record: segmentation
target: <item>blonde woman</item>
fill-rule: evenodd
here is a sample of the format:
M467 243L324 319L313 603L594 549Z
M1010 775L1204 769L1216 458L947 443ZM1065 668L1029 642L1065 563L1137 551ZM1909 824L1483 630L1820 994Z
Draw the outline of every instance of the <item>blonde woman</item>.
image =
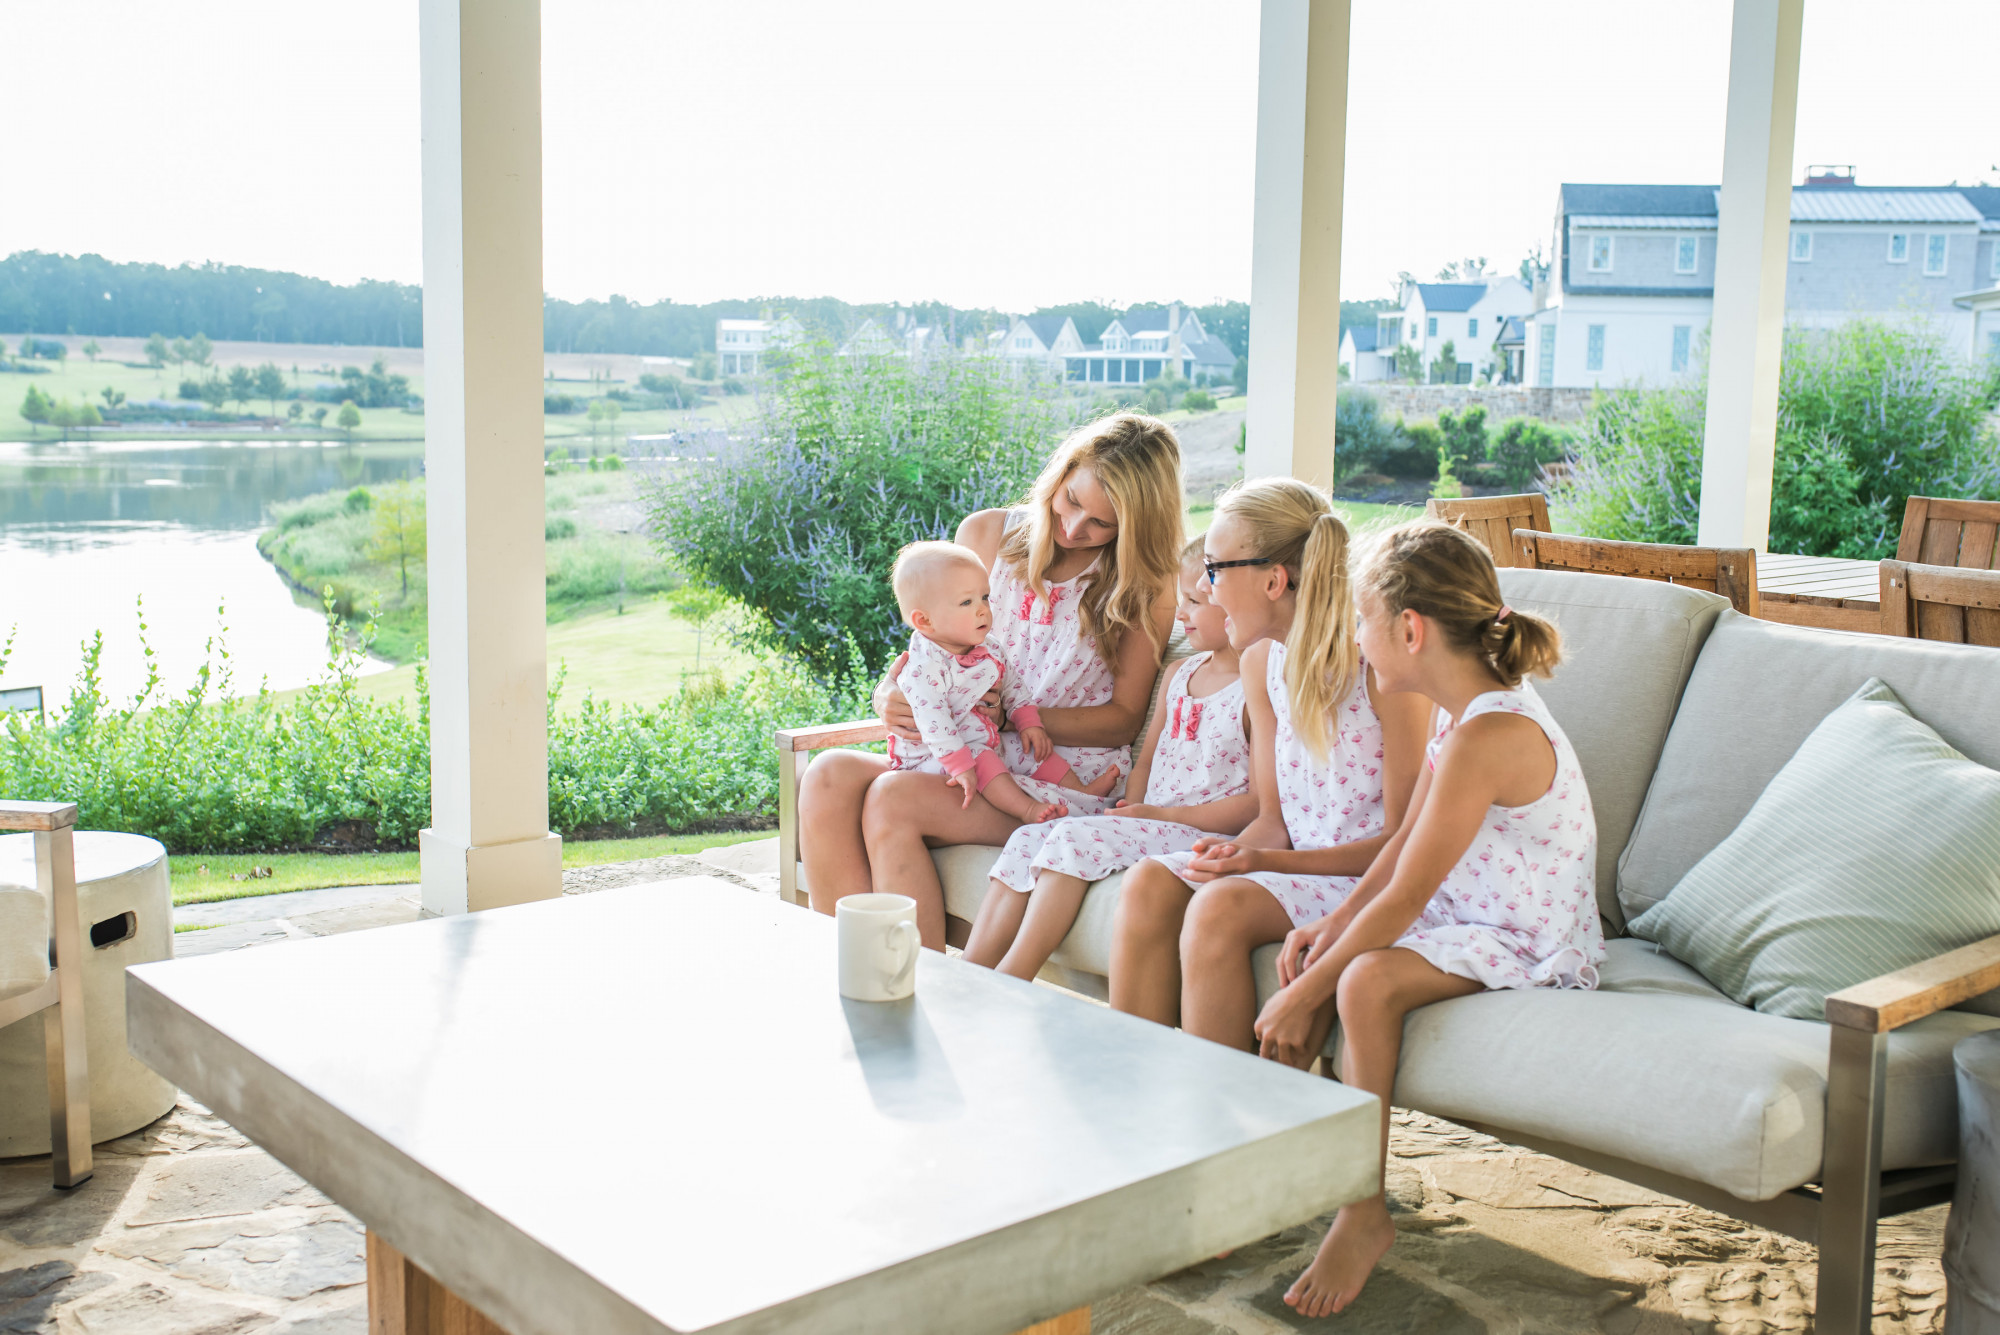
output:
M1417 695L1383 693L1358 649L1346 530L1323 491L1295 479L1276 478L1247 483L1221 497L1205 546L1211 600L1225 610L1230 643L1238 647L1252 746L1251 773L1259 814L1238 836L1205 836L1192 851L1141 862L1129 870L1117 910L1110 979L1112 1006L1252 1051L1257 1010L1251 952L1335 911L1400 824L1414 786L1425 740L1430 702Z
M1021 508L978 512L961 521L955 539L990 566L993 626L987 642L1008 665L1007 697L997 713L1006 765L1024 774L1059 756L1086 784L1113 766L1125 773L1172 622L1182 535L1181 454L1172 430L1154 418L1122 413L1093 423L1060 445ZM936 775L890 771L883 756L832 751L810 765L800 791L801 847L813 906L827 913L846 895L871 891L908 894L916 900L923 944L938 950L945 945L945 903L929 849L954 844L1004 845L1018 822L989 807L964 808L960 794ZM895 735L916 740L910 707L893 685L900 658L875 692L876 709ZM1020 730L1045 731L1054 754L1030 758Z

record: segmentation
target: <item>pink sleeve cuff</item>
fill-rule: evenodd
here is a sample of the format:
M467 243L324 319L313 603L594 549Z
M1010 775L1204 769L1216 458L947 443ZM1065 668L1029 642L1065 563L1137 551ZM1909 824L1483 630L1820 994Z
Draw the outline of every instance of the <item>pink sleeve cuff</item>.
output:
M1071 766L1059 753L1052 752L1050 756L1032 773L1031 778L1051 783L1058 783L1070 772Z
M940 762L950 776L955 777L976 766L973 752L969 745L947 755L940 757ZM991 755L990 751L981 754Z
M980 752L974 765L977 776L977 787L981 792L997 777L1007 772L1005 766L996 753L990 749Z
M1043 727L1038 707L1031 705L1021 705L1010 711L1009 719L1016 731L1032 727Z

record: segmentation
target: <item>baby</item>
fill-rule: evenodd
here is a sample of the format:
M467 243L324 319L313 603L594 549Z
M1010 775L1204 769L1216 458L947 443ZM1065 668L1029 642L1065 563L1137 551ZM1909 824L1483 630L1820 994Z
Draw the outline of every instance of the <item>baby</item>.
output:
M911 543L900 552L892 571L892 583L904 621L913 628L907 662L895 682L912 709L921 744L890 737L889 757L892 768L939 773L964 790L966 808L978 796L1022 823L1037 823L1066 814L1067 804L1037 795L1036 789L1056 798L1050 783L1030 778L1025 789L1008 771L998 751L999 728L975 706L1000 683L1005 665L983 646L992 626L988 573L973 552L949 541ZM1067 768L1053 786L1104 799L1121 778L1115 766L1086 786ZM1044 729L1037 725L1018 729L1029 753L1045 759L1053 748Z

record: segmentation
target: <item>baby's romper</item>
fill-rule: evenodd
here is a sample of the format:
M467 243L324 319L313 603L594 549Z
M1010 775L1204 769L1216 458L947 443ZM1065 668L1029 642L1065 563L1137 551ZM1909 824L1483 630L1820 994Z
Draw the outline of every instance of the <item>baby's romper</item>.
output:
M1068 581L1045 585L1041 598L1014 576L1003 557L996 557L990 575L993 622L987 643L1009 666L1003 689L1003 703L1010 716L1024 704L1043 708L1099 706L1112 699L1113 673L1097 653L1095 641L1083 633L1077 600L1096 569L1096 563ZM1071 815L1096 815L1122 794L1122 785L1103 798L1058 786L1062 768L1054 763L1058 756L1075 771L1080 782L1089 783L1113 765L1129 773L1131 748L1056 745L1048 762L1038 762L1015 731L1001 734L1000 756L1022 789L1038 801L1064 803Z
M1334 736L1325 765L1317 763L1293 729L1284 677L1285 645L1274 641L1270 648L1266 685L1276 720L1274 746L1281 811L1293 850L1328 848L1380 835L1385 827L1383 792L1383 729L1368 697L1365 661L1358 663L1354 687L1333 711ZM1316 920L1335 910L1357 884L1359 877L1258 871L1243 875L1270 891L1297 927ZM1183 879L1194 854L1182 851L1158 859Z
M1556 774L1547 793L1522 807L1492 806L1463 858L1448 872L1421 915L1396 945L1420 954L1438 969L1497 989L1542 986L1594 989L1605 950L1595 893L1596 834L1593 810L1575 750L1532 684L1524 682L1518 689L1483 693L1466 706L1459 723L1488 712L1511 712L1532 719L1548 737L1556 756ZM1445 733L1426 748L1433 769Z
M895 682L911 707L922 742L913 743L891 736L887 744L890 768L956 776L969 769L977 769L980 790L1005 768L997 749L1000 733L993 722L974 707L1001 679L1004 665L983 644L964 655L953 655L921 634L912 634L906 663Z
M1242 721L1244 700L1239 679L1204 697L1191 697L1187 691L1194 672L1213 655L1203 652L1185 659L1177 668L1161 706L1166 723L1155 751L1147 784L1146 805L1185 806L1206 804L1249 790L1249 752ZM1018 892L1032 891L1038 871L1047 869L1092 882L1146 858L1189 849L1204 832L1192 826L1168 821L1129 818L1106 814L1021 826L1013 833L990 875Z

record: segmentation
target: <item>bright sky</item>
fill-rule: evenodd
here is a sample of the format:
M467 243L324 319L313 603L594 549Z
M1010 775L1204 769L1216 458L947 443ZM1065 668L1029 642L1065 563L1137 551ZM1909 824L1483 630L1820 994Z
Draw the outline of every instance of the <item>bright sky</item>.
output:
M545 286L558 297L708 298L827 294L861 301L934 299L1019 310L1063 300L1206 300L1249 296L1258 7L1254 0L1016 0L1002 7L917 0L748 0L702 5L651 0L549 0L544 4ZM420 279L417 6L408 0L209 0L195 8L139 0L0 5L10 130L0 254L28 248L173 263L211 259L334 278ZM1547 243L1558 182L1715 182L1720 174L1730 10L1727 0L1398 3L1354 0L1343 290L1348 298L1386 295L1398 269L1429 277L1443 261L1480 254L1510 272L1530 245ZM1986 80L1964 58L2000 48L2000 7L1989 0L1929 0L1892 20L1862 0L1808 0L1795 163L1855 162L1864 184L2000 181L2000 144Z

